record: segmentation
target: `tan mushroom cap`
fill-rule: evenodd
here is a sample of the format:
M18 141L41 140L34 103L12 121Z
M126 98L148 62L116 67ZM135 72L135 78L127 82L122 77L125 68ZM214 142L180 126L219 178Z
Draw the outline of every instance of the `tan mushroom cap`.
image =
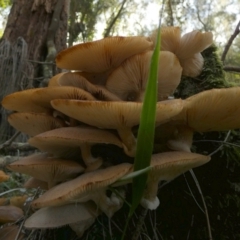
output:
M0 183L8 180L9 179L9 175L8 175L4 172L1 170L0 171Z
M76 156L81 148L81 152L78 155L80 159L81 154L84 162L88 168L87 170L93 170L99 167L102 163L102 159L92 157L91 152L91 145L100 143L107 144L113 144L119 147L122 147L122 143L117 136L108 131L94 128L86 127L67 127L53 130L46 132L29 139L29 143L42 151L46 151L53 154L57 156L67 157L69 152L73 153L76 152Z
M125 101L143 101L145 91L149 75L150 64L152 55L152 50L144 53L138 54L130 58L125 61L117 68L112 72L108 79L106 83L106 88L118 96ZM175 90L180 82L181 78L182 68L176 56L172 53L168 51L161 51L159 58L158 83L158 101L165 99L167 99L169 95L172 95Z
M126 127L132 127L138 125L140 121L140 116L143 104L138 102L118 102L92 101L70 100L59 99L51 101L52 106L59 111L69 116L87 124L101 128L112 129L116 129ZM156 107L156 124L162 124L169 121L181 112L183 108L183 101L180 99L176 99L172 100L157 102Z
M81 165L74 161L68 160L58 159L47 157L47 154L34 154L27 157L25 157L9 165L8 164L8 168L14 171L26 174L38 179L44 181L48 182L49 188L54 186L60 182L67 181L74 178L84 171L84 169Z
M106 196L106 191L107 187L129 172L130 172L132 168L132 164L127 163L123 163L118 165L112 166L105 169L99 169L95 171L84 174L78 177L73 180L60 184L49 190L37 199L33 201L31 205L35 208L39 208L51 206L58 206L73 202L86 202L92 199L99 207L99 208L109 216L113 215L112 214L112 208L116 208L119 204L118 202L114 202Z
M15 111L24 112L48 112L52 109L50 101L54 99L71 99L92 100L96 100L90 93L78 88L67 86L65 87L58 87L44 88L30 89L14 93L7 96L3 99L2 104L6 109Z
M191 169L202 165L210 161L210 157L194 153L186 152L172 151L174 152L166 152L152 155L151 163L152 169L149 173L148 181L146 191L145 189L144 197L141 203L143 206L153 210L157 208L159 204L159 201L157 197L158 187L158 183L163 180L168 181L172 180L180 175L185 172Z
M184 120L187 125L195 131L201 132L216 131L223 131L233 129L240 128L240 123L239 119L240 115L240 107L239 103L240 97L240 87L232 87L234 88L220 89L214 89L205 91L192 96L186 99L184 104L185 113L184 111L182 115L178 115Z
M136 144L136 140L132 133L131 128L139 124L140 122L140 116L142 108L143 103L133 102L114 102L92 101L81 101L63 100L52 100L52 106L56 109L62 112L67 115L90 125L95 126L101 128L112 129L116 129L122 140L124 144L124 149L126 153L130 156L135 156ZM172 100L157 102L156 107L156 125L161 124L170 120L182 111L182 100Z
M161 27L161 33L160 31L161 37L161 51L169 51L173 53L176 53L177 49L178 49L180 44L181 32L180 27L176 27L170 26L168 27ZM153 40L154 44L155 46L156 44L156 42L158 30L154 30L150 37Z
M59 119L43 113L32 113L18 112L20 113L15 113L11 114L8 118L8 122L16 129L29 135L30 136L34 136L47 131L58 128L65 127L66 125L63 121Z
M89 221L94 222L95 219L99 214L97 207L94 203L90 202L80 203L69 204L61 206L55 206L43 208L37 211L30 216L24 223L24 227L28 229L49 229L56 228L67 225L80 222L84 225L88 223Z
M31 177L24 183L23 187L28 189L33 188L39 188L43 190L47 190L48 188L48 183L46 181L42 181L38 179Z
M24 216L22 209L19 208L14 206L0 206L0 223L6 223L18 221L20 219Z
M56 58L56 63L59 68L63 68L71 70L79 70L89 72L95 72L99 73L104 72L110 69L118 66L126 59L135 54L148 50L152 47L152 42L149 38L143 37L108 37L103 39L91 42L79 44L64 50L59 53Z
M49 85L50 86L70 86L80 88L89 93L94 97L99 100L114 101L121 101L121 99L114 94L110 92L103 86L101 86L95 85L90 82L84 77L82 72L64 72L66 73L61 73L55 76L50 80Z

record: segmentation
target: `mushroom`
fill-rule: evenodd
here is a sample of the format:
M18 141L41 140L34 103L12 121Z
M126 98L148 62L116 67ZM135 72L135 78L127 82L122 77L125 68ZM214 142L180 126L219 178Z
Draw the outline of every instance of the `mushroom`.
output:
M146 208L153 210L157 208L159 204L159 200L157 196L158 188L158 183L163 180L168 181L172 180L188 170L202 165L210 161L210 157L194 153L174 151L172 152L166 152L152 155L151 164L152 170L149 172L147 186L144 195L143 199L141 201L141 205Z
M192 144L193 136L194 131L186 125L184 124L179 124L174 121L170 121L170 122L160 125L156 128L155 133L155 138L154 142L155 144L155 148L159 148L159 144L160 145L160 149L158 149L158 152L163 151L169 150L170 149L176 151L180 151L191 152L191 148Z
M95 171L86 173L78 177L73 180L60 184L49 190L37 199L32 202L32 208L39 208L51 206L57 206L64 205L68 203L77 202L86 202L92 199L102 211L109 217L111 217L115 211L121 208L122 201L114 196L109 198L106 194L106 191L109 185L110 185L126 174L132 170L132 164L127 163L123 163L118 165L112 166L105 169L99 169Z
M53 129L60 128L66 126L66 124L60 119L53 117L50 115L42 113L32 113L18 112L20 113L15 113L11 114L8 118L8 122L16 129L29 135L30 136L34 136L39 134Z
M103 86L101 86L95 85L91 83L84 77L82 72L64 72L66 73L61 73L55 76L50 80L49 85L50 86L68 86L77 87L82 89L87 92L88 92L97 99L99 100L116 101L121 101L121 99L119 98L114 94L110 92Z
M65 87L53 87L45 88L29 89L22 91L13 93L7 96L3 99L2 104L6 109L21 112L51 112L52 108L49 102L54 99L70 99L95 100L95 98L89 93L81 89L73 87Z
M213 36L211 32L207 32L203 33L200 32L195 30L186 34L181 37L180 42L179 48L177 49L176 54L183 68L183 75L193 77L197 77L195 76L199 75L202 70L203 64L203 58L201 54L199 53L201 52L208 47L213 43Z
M188 98L184 100L184 104L183 111L176 117L175 121L180 123L185 124L194 131L200 132L219 131L223 131L231 129L235 129L240 127L240 123L239 119L240 113L239 101L240 91L240 87L231 87L233 88L221 89L213 89L201 92Z
M48 182L48 188L50 188L61 182L67 181L75 177L84 171L84 169L81 165L74 161L68 160L59 159L48 157L47 154L34 154L27 157L25 157L9 165L8 164L8 168L14 171L26 174L34 177L42 181Z
M169 26L167 27L161 27L161 32L160 30L161 38L161 51L169 51L175 54L178 48L179 48L181 35L180 27ZM156 30L154 30L150 37L154 43L155 46L157 37L158 29Z
M24 217L23 210L18 207L12 206L8 205L10 206L0 206L0 223L4 223L15 222Z
M117 145L118 147L122 147L122 144L118 137L108 131L89 127L67 127L53 130L40 134L30 139L29 138L29 143L42 151L45 151L61 157L69 157L69 153L73 154L79 158L80 154L87 168L86 171L92 171L100 167L102 163L102 158L94 158L91 153L91 146L98 143L111 144ZM79 151L81 148L81 153Z
M80 121L96 127L108 129L115 129L118 131L119 135L123 142L124 146L124 150L128 156L135 156L136 144L136 140L132 132L132 127L138 125L140 121L140 116L142 108L143 103L133 102L114 102L92 101L60 100L54 100L51 102L53 107L63 113L67 115ZM182 100L178 99L179 100L169 100L165 101L157 102L156 107L156 125L159 125L170 120L182 111Z
M56 60L57 67L72 70L79 70L87 72L103 73L109 70L118 66L126 59L138 53L143 52L150 49L153 45L152 41L148 38L144 37L108 37L103 39L91 42L84 43L73 46L62 51L57 55Z
M8 180L9 179L9 175L8 175L4 172L1 170L0 171L0 183Z
M152 54L152 50L144 53L138 54L126 60L117 68L111 73L106 83L106 88L112 92L125 101L143 101L145 91L149 75L149 71ZM158 79L158 101L165 99L167 99L169 95L172 95L175 90L180 82L181 78L182 68L176 56L172 53L168 51L161 51L159 56Z
M32 214L24 223L24 227L28 229L49 229L61 227L67 225L73 226L79 225L78 231L83 234L85 230L93 224L96 218L100 213L95 204L91 202L84 203L79 203L69 204L61 206L56 206L46 207L39 210Z
M48 190L48 183L44 181L42 181L38 179L31 177L24 183L23 187L28 189L31 188L39 188L43 190Z

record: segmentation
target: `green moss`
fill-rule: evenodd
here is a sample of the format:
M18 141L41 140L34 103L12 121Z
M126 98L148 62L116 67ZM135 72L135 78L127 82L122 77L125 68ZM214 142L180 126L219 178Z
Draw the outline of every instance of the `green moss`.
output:
M217 53L217 47L214 45L212 45L201 53L204 59L204 64L203 69L200 75L194 78L190 77L187 77L183 76L181 82L176 91L175 96L176 97L186 98L202 91L214 88L225 88L233 86L233 84L228 83L225 78L225 74L223 70L223 66L221 61Z

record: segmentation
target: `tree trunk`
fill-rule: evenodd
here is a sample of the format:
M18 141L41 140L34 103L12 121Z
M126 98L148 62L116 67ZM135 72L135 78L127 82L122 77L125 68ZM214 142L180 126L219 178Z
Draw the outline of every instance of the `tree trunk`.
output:
M43 82L47 82L50 77L56 73L56 68L54 62L55 57L58 52L66 47L67 25L69 4L70 0L14 0L12 6L2 39L0 41L0 101L5 96L13 92L25 89L39 86ZM7 114L5 110L1 108L0 117L0 142L9 138L12 134L7 123Z

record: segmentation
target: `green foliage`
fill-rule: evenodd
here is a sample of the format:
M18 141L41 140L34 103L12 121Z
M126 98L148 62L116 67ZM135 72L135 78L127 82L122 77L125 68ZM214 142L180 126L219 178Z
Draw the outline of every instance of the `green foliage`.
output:
M0 0L0 8L4 8L8 7L12 4L12 0Z
M200 75L194 78L190 77L187 77L183 76L181 82L176 91L175 95L178 99L179 97L183 98L186 98L190 96L198 93L202 91L214 88L222 88L231 87L233 84L230 83L225 80L225 74L223 70L223 66L221 61L220 60L218 54L218 50L217 48L214 44L208 48L202 52L202 53L204 60L204 64L203 69Z

